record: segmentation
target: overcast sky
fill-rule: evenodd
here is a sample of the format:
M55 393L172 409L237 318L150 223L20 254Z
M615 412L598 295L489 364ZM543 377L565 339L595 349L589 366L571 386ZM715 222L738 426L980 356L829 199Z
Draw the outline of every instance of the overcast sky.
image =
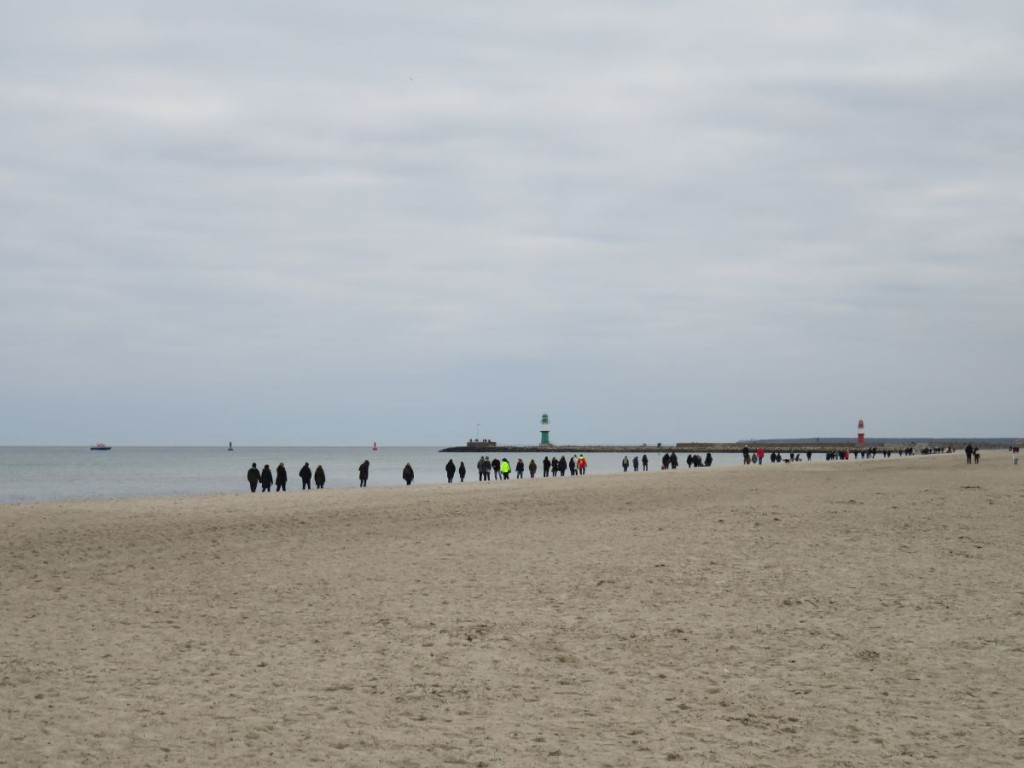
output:
M550 413L554 443L643 442L852 435L863 417L869 436L1008 436L1024 434L1024 57L1024 5L1016 0L627 2L192 2L9 2L0 4L0 355L0 444L269 445L456 444L477 436L518 443L538 441L540 414Z

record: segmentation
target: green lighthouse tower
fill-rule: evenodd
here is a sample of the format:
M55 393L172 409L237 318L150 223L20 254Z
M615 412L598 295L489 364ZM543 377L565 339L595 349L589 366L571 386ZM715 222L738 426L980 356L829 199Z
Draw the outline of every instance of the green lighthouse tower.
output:
M549 431L550 431L548 414L544 413L541 418L541 438L540 445L550 445Z

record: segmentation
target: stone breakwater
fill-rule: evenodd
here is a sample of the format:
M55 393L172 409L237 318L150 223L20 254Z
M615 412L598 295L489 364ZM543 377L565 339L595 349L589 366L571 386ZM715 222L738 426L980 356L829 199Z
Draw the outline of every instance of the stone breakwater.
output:
M752 450L762 447L766 452L795 453L822 453L849 450L899 450L907 446L874 444L859 446L854 442L842 443L801 443L797 444L773 442L727 443L694 443L623 445L557 445L553 444L509 445L480 441L470 441L467 445L443 448L440 452L483 453L553 453L561 454L612 453L634 454L639 453L658 454L674 451L678 453L741 453L745 447Z

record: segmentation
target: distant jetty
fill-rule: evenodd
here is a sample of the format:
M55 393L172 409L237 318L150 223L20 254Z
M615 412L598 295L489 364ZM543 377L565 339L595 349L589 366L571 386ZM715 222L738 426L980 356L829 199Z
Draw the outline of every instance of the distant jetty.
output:
M587 445L571 444L562 445L550 444L515 445L498 443L492 440L469 440L465 445L442 448L440 452L479 453L554 453L562 454L611 453L631 454L676 452L681 453L741 453L746 448L752 450L763 447L766 452L793 453L826 453L842 451L899 450L913 448L916 452L926 448L933 450L941 448L961 449L968 443L993 448L1006 448L1023 443L1019 438L871 438L859 445L855 439L844 440L835 438L805 439L783 439L754 440L739 442L681 442L673 444L628 444L624 445L594 444Z

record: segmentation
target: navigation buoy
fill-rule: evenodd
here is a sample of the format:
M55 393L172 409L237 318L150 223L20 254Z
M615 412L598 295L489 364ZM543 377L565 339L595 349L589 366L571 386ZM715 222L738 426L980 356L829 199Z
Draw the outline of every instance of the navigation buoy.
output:
M378 449L377 443L375 442L374 441L372 448L373 451L377 451Z

